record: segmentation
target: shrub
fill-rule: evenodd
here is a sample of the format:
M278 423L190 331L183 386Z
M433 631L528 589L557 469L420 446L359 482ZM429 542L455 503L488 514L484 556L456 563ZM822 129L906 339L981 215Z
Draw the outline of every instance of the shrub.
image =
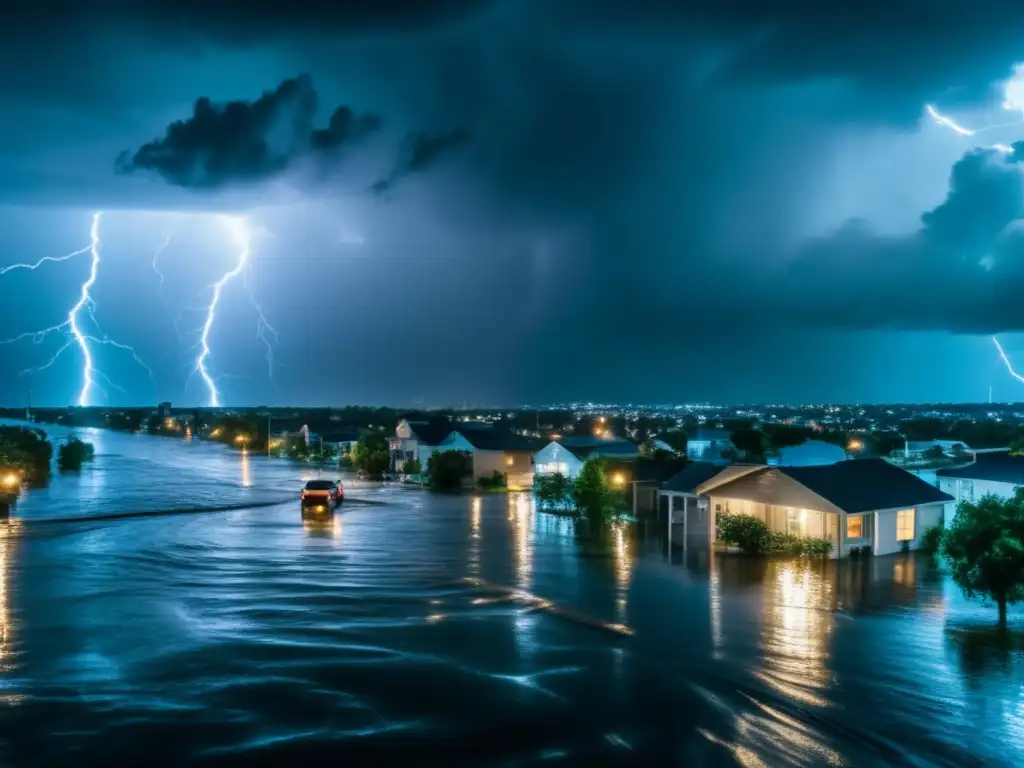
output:
M749 554L754 554L763 552L771 534L768 527L762 520L748 515L736 514L725 514L718 517L717 526L717 538L725 543L739 547L743 551Z
M559 473L537 475L535 479L535 497L541 506L563 509L568 509L574 506L572 497L573 483L570 479Z
M922 535L920 548L929 555L937 555L941 546L944 530L943 524L941 524L926 530Z
M506 488L506 478L504 474L495 470L490 477L480 477L477 481L477 486L483 490L498 490Z
M61 445L58 451L58 457L57 461L58 465L61 470L76 470L80 469L83 463L90 460L94 457L94 449L93 444L71 437L65 444Z
M472 476L472 458L468 453L452 450L434 453L428 460L427 470L430 486L436 490L457 490L461 488L465 479Z

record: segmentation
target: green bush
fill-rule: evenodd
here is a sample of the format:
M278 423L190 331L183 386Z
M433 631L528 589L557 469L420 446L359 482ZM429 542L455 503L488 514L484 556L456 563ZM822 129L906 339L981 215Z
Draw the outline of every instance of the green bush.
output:
M749 554L754 554L763 552L770 539L771 533L766 525L762 520L748 515L736 514L723 514L718 517L717 524L717 538L721 541L737 547Z
M477 486L483 490L500 490L506 488L506 476L502 473L495 470L490 477L480 477L477 481Z
M759 519L748 515L726 515L719 516L717 528L719 540L738 547L743 551L749 554L765 553L816 556L824 557L830 554L833 545L829 540L817 538L803 538L787 532L771 531L765 523Z
M930 555L937 555L941 546L944 530L943 524L941 524L926 530L922 535L920 549Z
M84 462L92 460L94 456L94 448L92 444L73 437L70 437L67 442L60 446L57 459L58 467L62 470L79 470Z
M535 476L535 485L534 489L535 497L539 505L543 507L567 510L574 507L572 495L573 483L570 479L560 473L540 474Z

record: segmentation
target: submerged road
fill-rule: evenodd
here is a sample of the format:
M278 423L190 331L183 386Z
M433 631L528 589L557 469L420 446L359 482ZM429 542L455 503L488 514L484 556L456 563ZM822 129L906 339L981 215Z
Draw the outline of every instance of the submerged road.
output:
M748 560L694 553L689 562L668 561L658 527L615 530L604 542L585 539L567 520L536 512L528 495L450 496L346 482L347 502L332 516L302 519L296 493L310 473L295 465L231 452L219 446L86 430L98 456L79 476L61 476L23 500L0 534L0 754L3 765L206 764L428 764L930 765L1024 765L1023 620L1015 612L1009 639L991 632L995 612L968 602L923 560L904 555L851 564ZM231 509L208 514L178 514L212 507Z

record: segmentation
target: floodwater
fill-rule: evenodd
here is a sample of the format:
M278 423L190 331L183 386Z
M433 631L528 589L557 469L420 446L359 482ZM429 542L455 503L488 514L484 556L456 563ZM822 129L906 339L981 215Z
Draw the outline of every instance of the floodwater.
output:
M322 764L501 765L1019 765L1024 764L1024 619L1012 612L1010 636L994 633L995 610L966 600L924 560L904 555L846 564L754 560L676 549L669 559L659 525L638 525L593 542L564 519L537 513L526 495L438 496L416 490L346 483L348 501L334 514L303 520L296 499L304 471L295 465L234 453L219 446L81 430L97 447L97 459L78 476L55 477L49 488L31 491L0 531L0 765L313 765ZM150 513L235 505L231 511L158 515Z

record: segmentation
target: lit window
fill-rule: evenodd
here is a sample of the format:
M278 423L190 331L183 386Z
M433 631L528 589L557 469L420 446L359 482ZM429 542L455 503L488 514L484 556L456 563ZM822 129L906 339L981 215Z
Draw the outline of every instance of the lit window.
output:
M803 532L801 522L801 511L793 508L787 508L787 528L789 533L795 535L800 536Z
M915 509L901 510L897 514L897 541L910 541L914 539L915 513Z
M505 457L505 462L506 466L513 466L515 462L514 457L515 456L509 455Z
M862 538L863 534L863 516L848 516L846 522L847 528L846 532L847 538L854 539Z

